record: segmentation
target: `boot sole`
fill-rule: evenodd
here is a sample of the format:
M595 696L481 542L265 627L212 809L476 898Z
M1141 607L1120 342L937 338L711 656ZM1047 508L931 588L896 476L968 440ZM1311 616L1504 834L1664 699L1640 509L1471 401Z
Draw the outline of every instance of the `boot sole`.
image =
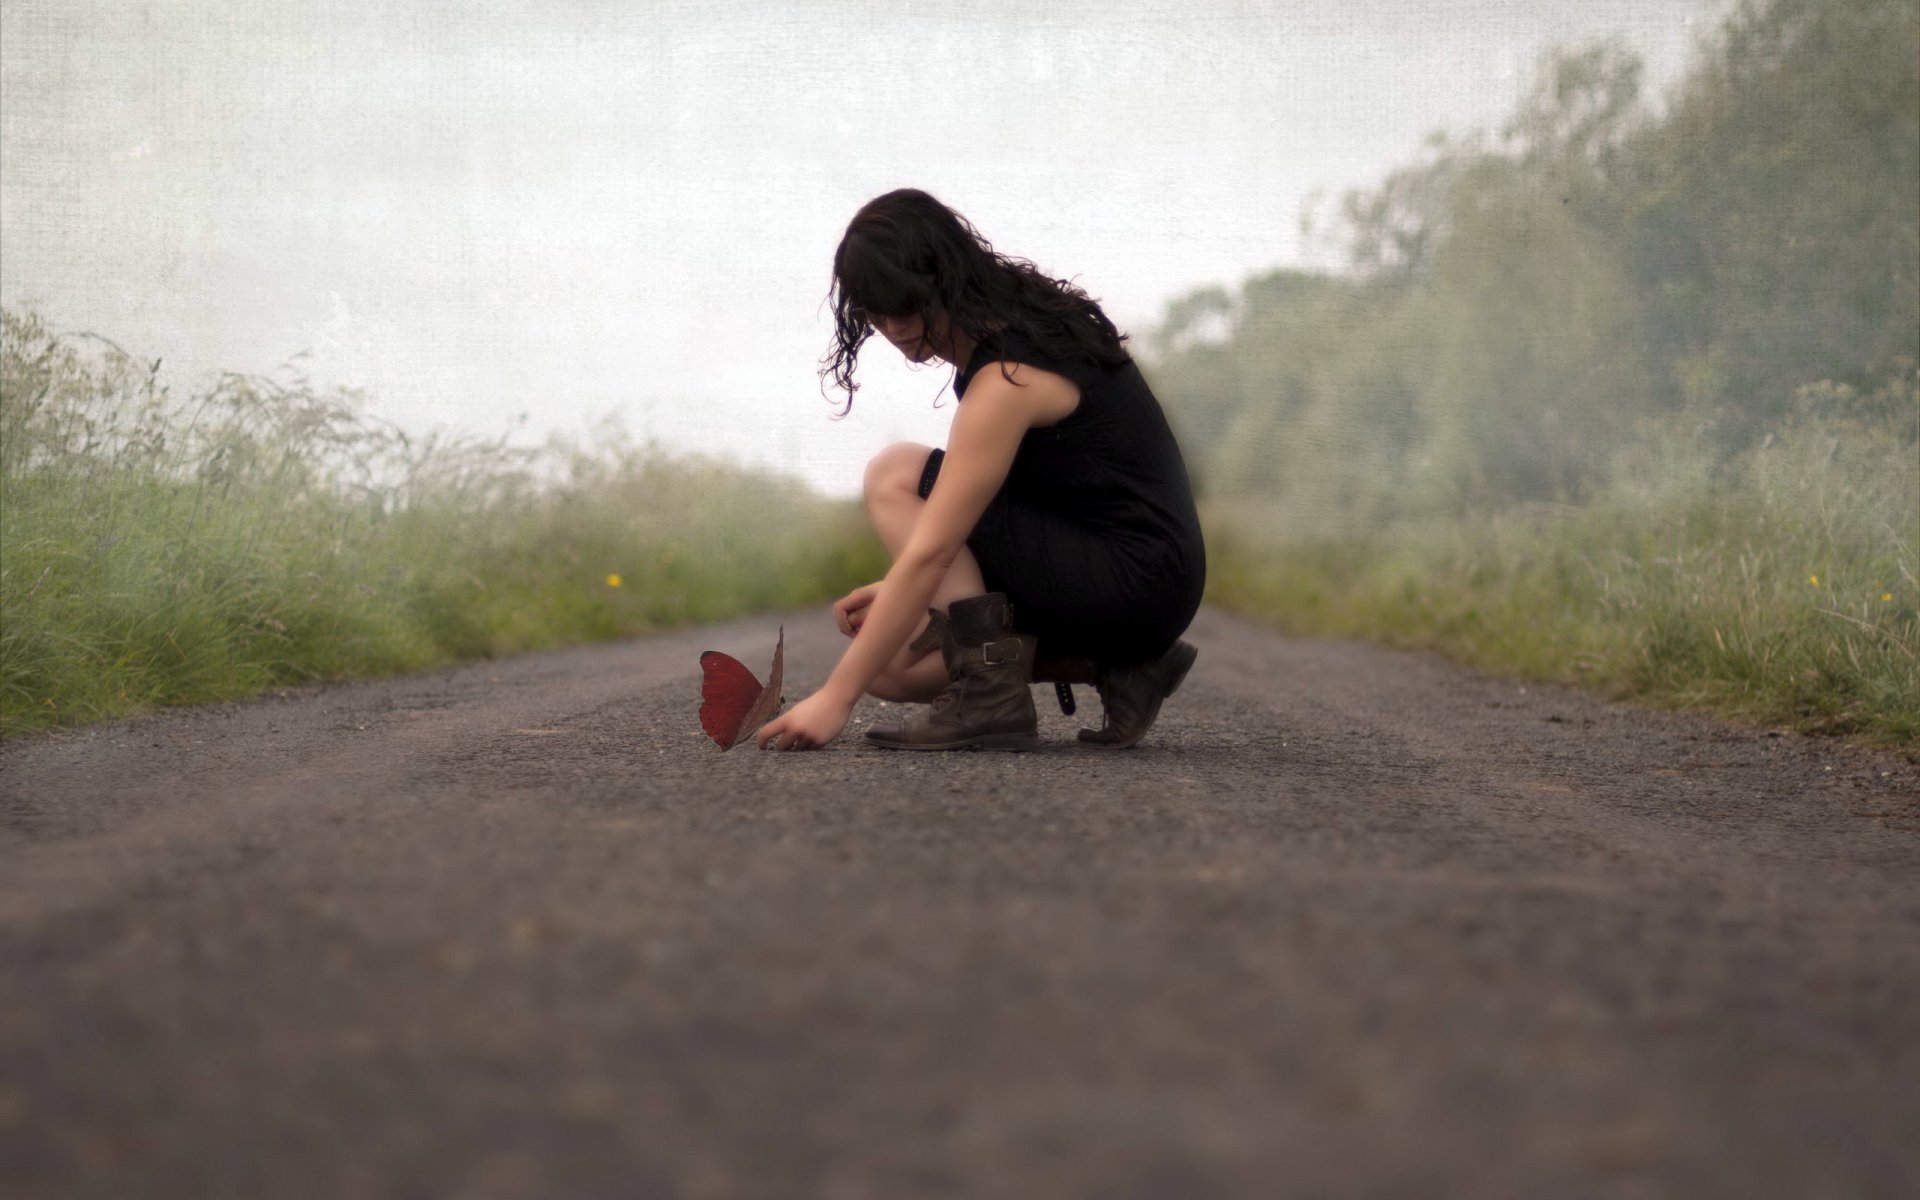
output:
M1168 671L1159 702L1155 702L1147 715L1146 728L1136 737L1123 741L1106 742L1088 739L1084 735L1079 738L1080 744L1091 749L1104 751L1126 749L1138 744L1156 721L1160 705L1178 690L1197 658L1197 648L1181 639L1168 655Z
M1024 733L1014 732L979 735L946 743L913 743L884 741L871 738L866 739L869 745L895 750L934 751L969 750L1031 751L1038 748L1040 743L1037 733Z

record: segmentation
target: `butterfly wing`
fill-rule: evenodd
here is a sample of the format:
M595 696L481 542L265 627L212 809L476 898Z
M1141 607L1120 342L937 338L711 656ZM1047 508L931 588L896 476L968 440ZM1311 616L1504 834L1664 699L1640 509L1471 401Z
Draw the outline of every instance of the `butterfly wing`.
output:
M746 667L736 659L721 652L709 650L701 654L700 661L703 672L702 701L699 714L702 727L723 750L731 747L745 721L746 714L756 703L762 690L758 681Z
M702 701L700 716L702 727L723 750L730 749L771 719L781 702L784 630L781 626L768 683L764 689L749 670L735 658L718 651L705 651L700 657L703 674Z
M736 741L752 737L759 728L773 717L782 704L784 629L782 625L779 632L769 676L768 684L745 715Z

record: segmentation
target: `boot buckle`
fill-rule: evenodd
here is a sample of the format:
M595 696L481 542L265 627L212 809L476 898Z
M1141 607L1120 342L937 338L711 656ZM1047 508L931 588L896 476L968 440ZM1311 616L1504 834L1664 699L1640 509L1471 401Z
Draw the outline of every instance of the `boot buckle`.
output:
M1003 665L1019 661L1020 643L1017 638L1005 638L984 643L981 648L982 654L982 662L986 665Z

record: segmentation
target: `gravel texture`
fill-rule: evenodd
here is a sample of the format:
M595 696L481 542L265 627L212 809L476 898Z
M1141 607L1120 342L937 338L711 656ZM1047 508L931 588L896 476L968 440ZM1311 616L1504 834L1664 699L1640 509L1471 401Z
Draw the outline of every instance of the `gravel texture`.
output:
M820 609L16 740L0 747L0 1191L11 1197L540 1197L1915 1196L1920 1179L1920 766L1837 744L1629 708L1363 645L1289 639L1209 609L1193 627L1199 662L1145 744L1116 754L1078 748L1072 731L1099 718L1090 688L1071 719L1037 686L1045 748L1033 754L905 754L866 748L858 731L894 706L865 701L841 739L817 753L718 752L696 723L699 650L726 649L761 672L784 620L789 702L823 679L844 643Z

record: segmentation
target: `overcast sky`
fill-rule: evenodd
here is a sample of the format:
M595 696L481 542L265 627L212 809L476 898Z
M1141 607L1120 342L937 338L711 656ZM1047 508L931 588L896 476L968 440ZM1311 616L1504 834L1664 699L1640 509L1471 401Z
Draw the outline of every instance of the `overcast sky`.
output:
M165 360L179 385L218 369L266 372L304 350L312 378L366 388L375 412L410 427L498 433L523 412L531 435L617 412L637 435L791 469L830 493L855 491L866 457L893 439L942 443L952 410L945 369L905 370L889 347L870 347L853 416L834 423L815 372L830 331L824 300L833 247L859 203L894 186L920 186L961 210L1002 250L1079 280L1124 328L1144 333L1168 299L1198 285L1308 261L1296 224L1307 197L1368 183L1414 156L1427 132L1495 123L1511 108L1543 48L1615 33L1645 55L1656 90L1680 74L1695 40L1727 10L1724 0L1056 0L943 7L902 3L631 3L621 0L229 4L208 0L8 0L0 12L0 299Z

